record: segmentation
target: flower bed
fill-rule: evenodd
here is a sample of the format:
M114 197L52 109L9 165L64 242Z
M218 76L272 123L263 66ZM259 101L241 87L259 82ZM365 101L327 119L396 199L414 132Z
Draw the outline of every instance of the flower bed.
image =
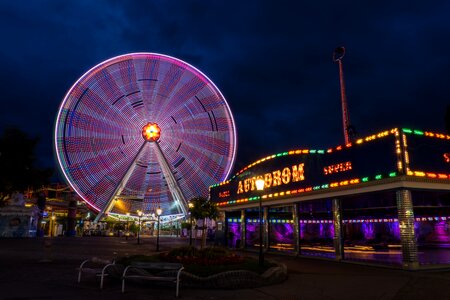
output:
M174 249L166 253L161 253L160 256L161 260L171 262L178 262L187 265L194 264L207 266L208 265L228 265L239 264L244 262L244 257L238 255L223 248L213 247L205 248L200 250L194 247L188 247L182 247Z
M119 265L125 266L129 264L133 261L157 261L178 262L183 264L185 268L182 273L182 285L191 287L202 288L223 288L227 289L250 288L283 282L287 277L287 270L285 265L265 261L264 266L259 266L257 259L238 255L224 248L215 247L202 249L187 246L174 249L168 252L152 256L133 256L124 258L118 261Z

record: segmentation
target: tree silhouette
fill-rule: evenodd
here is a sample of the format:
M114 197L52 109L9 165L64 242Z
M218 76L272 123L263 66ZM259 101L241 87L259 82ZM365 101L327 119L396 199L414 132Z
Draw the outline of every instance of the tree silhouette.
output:
M29 137L27 133L17 128L6 128L0 138L0 205L5 203L5 199L9 197L14 191L23 192L29 188L36 188L48 183L52 173L52 169L40 169L35 166L36 160L35 149L40 139Z

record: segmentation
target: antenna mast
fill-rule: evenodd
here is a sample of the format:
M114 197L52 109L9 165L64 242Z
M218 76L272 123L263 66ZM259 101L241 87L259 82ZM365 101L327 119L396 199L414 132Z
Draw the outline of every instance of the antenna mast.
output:
M338 47L334 50L333 57L333 62L338 63L339 69L340 86L341 94L341 101L342 111L343 129L345 141L345 144L349 144L354 138L353 126L351 125L348 111L345 84L342 60L345 54L345 47Z

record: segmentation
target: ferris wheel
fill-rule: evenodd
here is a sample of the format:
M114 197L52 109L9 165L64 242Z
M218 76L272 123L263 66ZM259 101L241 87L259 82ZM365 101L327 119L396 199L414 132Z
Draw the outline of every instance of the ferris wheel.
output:
M231 111L223 95L210 79L192 65L175 58L157 53L133 53L112 58L99 64L88 71L70 88L59 107L54 134L54 145L58 164L67 182L90 207L99 212L97 220L108 214L133 215L138 211L150 214L160 207L165 215L187 215L189 199L199 196L207 197L210 186L227 178L233 166L236 152L236 129Z

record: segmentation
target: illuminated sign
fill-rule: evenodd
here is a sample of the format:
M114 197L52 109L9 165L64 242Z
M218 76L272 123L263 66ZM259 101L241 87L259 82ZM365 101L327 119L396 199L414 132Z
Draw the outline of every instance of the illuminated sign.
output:
M238 185L237 194L241 194L245 192L254 191L256 188L255 183L256 179L262 177L264 180L264 187L267 188L278 186L284 184L288 184L291 182L296 182L304 180L304 163L300 163L302 164L294 165L291 167L286 167L281 170L277 170L272 172L266 173L262 176L256 176L239 181Z
M335 164L328 166L324 167L323 172L324 170L324 175L332 174L335 173L344 172L352 169L352 164L349 160L348 162Z
M219 197L222 198L229 197L230 195L230 191L226 190L228 191L219 192Z
M266 157L251 164L239 172L231 180L210 188L210 199L222 205L240 203L266 197L292 197L293 194L366 182L369 178L378 180L398 173L399 159L397 143L399 139L398 131L395 129L355 141L353 145L340 146L326 150L293 150ZM261 177L265 182L264 191L260 192L256 190L255 180Z
M293 150L268 156L253 163L244 168L228 181L211 187L210 192L210 199L220 205L240 204L261 199L279 199L291 197L306 193L375 181L402 175L450 180L450 135L441 134L403 128L397 128L387 131L357 139L354 143L325 150ZM256 191L255 182L258 178L264 179L265 183L264 192Z
M450 167L449 163L450 157L450 137L425 132L422 134L406 133L406 147L409 163L409 172L420 172L427 173L432 172L438 174L450 174Z

